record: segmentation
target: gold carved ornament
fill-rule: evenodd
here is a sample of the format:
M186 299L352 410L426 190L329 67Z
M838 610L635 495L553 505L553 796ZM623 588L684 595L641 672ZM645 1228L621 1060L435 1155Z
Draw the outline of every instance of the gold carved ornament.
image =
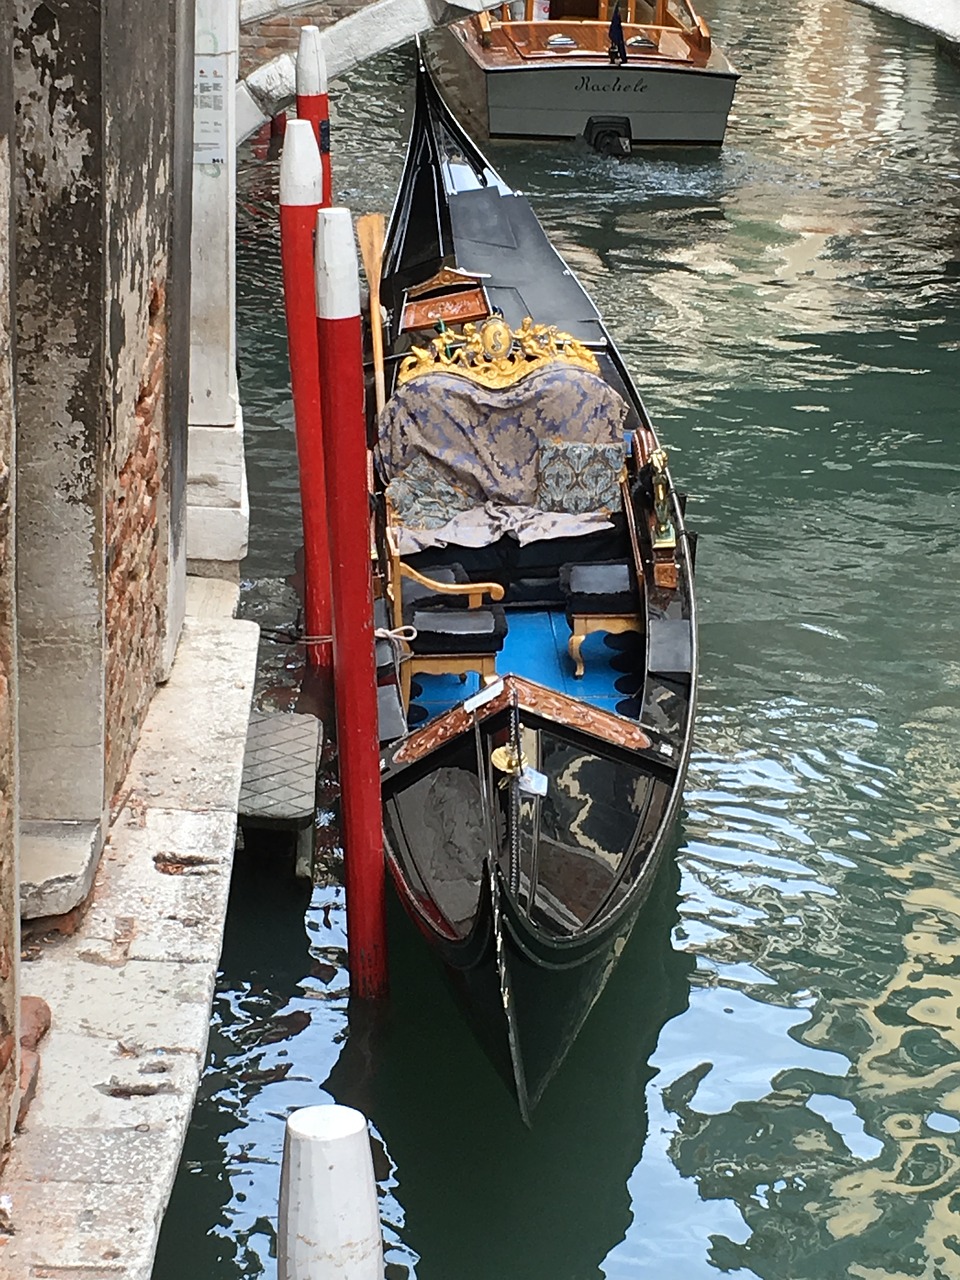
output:
M653 537L654 549L674 547L676 543L676 535L670 515L669 504L669 481L667 475L668 454L664 448L659 447L650 455L655 521Z
M463 377L488 388L501 389L511 386L538 369L555 362L565 363L599 375L600 371L596 356L582 343L553 326L536 324L527 316L518 330L512 330L501 317L493 317L480 324L466 323L461 333L448 328L425 347L413 347L410 354L401 362L397 377L398 386L430 373L445 373Z

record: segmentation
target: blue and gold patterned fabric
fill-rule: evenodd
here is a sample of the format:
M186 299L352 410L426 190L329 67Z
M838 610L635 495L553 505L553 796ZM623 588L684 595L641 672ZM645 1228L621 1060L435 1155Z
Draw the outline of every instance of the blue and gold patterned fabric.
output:
M486 388L454 375L434 371L400 386L379 415L380 460L400 529L400 553L453 544L476 547L489 545L508 532L524 544L546 538L576 536L610 526L609 511L620 509L615 487L623 458L626 403L601 377L557 361L504 390ZM545 442L558 454L557 443L604 447L598 452L585 451L577 485L570 485L570 501L565 502L559 473L542 480L541 461ZM587 492L596 495L597 507L585 506ZM609 465L606 484L601 473Z
M576 514L603 511L608 513L620 507L619 475L624 459L623 445L544 440L540 443L537 506L544 511L566 511Z

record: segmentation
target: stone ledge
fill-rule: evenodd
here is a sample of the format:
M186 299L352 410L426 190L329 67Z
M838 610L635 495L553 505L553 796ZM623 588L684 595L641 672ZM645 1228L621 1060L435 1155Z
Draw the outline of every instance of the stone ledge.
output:
M82 918L73 936L47 938L21 968L23 993L43 997L50 1007L51 1028L43 1043L35 1096L0 1180L0 1203L9 1205L9 1234L0 1230L0 1277L33 1280L45 1275L150 1280L159 1226L174 1180L205 1056L210 1010L227 904L246 731L256 671L258 627L250 622L231 620L235 591L192 584L188 591L188 612L169 682L156 690Z
M186 546L188 563L195 561L222 561L235 564L247 555L249 527L249 500L245 474L242 481L240 506L234 507L188 505Z
M242 505L245 469L244 446L244 432L242 410L238 410L235 422L231 426L191 424L188 429L188 454L187 499L188 507L222 507L228 509L237 509Z
M100 823L89 822L25 821L20 826L20 901L22 918L27 919L64 915L86 899L92 886L102 847Z
M863 6L925 28L951 44L960 43L960 7L955 0L856 0Z

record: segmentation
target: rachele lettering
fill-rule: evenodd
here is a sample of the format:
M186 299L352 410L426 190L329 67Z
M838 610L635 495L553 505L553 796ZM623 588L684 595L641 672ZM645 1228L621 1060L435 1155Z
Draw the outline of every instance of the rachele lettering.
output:
M605 76L596 77L583 73L575 86L575 91L607 92L609 93L642 92L647 88L645 80L626 81L618 74L612 79Z

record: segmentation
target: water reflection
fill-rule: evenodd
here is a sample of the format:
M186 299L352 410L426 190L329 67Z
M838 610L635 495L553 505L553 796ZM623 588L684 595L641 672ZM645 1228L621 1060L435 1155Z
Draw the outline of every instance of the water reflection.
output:
M701 705L682 848L679 918L669 947L672 885L657 915L660 941L639 931L527 1133L404 920L394 942L395 992L384 1026L347 1021L341 896L335 884L317 890L304 928L295 902L265 921L255 897L233 921L206 1076L156 1278L269 1275L283 1115L333 1092L368 1109L376 1124L383 1213L395 1275L700 1280L720 1272L776 1280L954 1276L960 1269L959 891L956 884L960 677L956 648L960 546L957 393L960 155L960 75L913 29L843 0L714 0L707 18L742 73L724 151L711 157L649 156L623 164L568 147L497 146L491 158L526 195L603 310L691 495L688 515L700 534ZM241 173L241 356L253 522L250 576L287 574L298 522L273 208L276 165L262 160ZM411 51L375 61L334 86L334 156L339 195L358 212L389 208L401 164Z
M667 865L603 996L538 1107L532 1130L525 1129L506 1091L463 1026L439 972L406 921L398 919L395 933L408 936L393 948L391 1008L384 1025L364 1023L364 1009L351 1009L349 1038L325 1087L340 1101L359 1106L370 1115L389 1158L394 1244L389 1256L399 1277L415 1258L418 1280L455 1276L470 1280L518 1274L518 1257L526 1280L599 1277L605 1255L624 1238L632 1218L628 1179L642 1152L647 1132L645 1089L653 1073L647 1063L665 1024L685 1009L691 960L671 947L678 878L675 866Z

